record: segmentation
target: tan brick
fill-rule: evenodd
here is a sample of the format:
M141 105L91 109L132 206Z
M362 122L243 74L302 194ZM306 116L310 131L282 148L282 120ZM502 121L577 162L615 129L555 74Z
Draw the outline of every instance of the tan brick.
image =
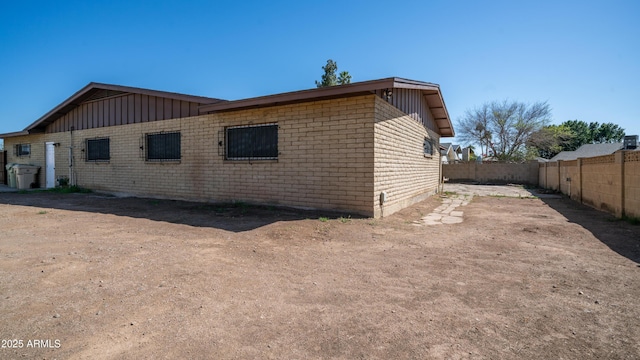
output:
M390 194L384 210L385 216L436 190L439 176L439 156L423 157L422 146L424 136L438 142L438 135L378 97L368 95L357 97L278 106L266 109L252 109L185 118L75 131L72 137L69 132L34 135L4 139L8 150L14 143L32 143L32 156L17 159L10 153L9 162L33 163L44 167L44 141L53 141L61 143L56 149L56 176L69 175L68 149L73 142L74 169L78 185L94 189L138 195L209 201L224 201L235 200L352 211L376 216L383 213L378 201L381 190ZM227 126L269 123L279 124L279 161L226 161L219 153L219 135ZM180 131L182 136L182 160L174 163L152 163L144 161L144 152L139 149L147 132ZM108 163L85 162L83 150L85 138L110 137L111 158ZM44 170L38 176L44 185Z

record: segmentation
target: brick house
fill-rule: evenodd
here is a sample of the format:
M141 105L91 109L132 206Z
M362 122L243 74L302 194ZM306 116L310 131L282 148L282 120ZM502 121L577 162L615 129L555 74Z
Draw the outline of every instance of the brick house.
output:
M100 191L140 196L215 202L239 201L316 209L338 210L376 217L388 215L436 193L441 175L439 143L440 136L454 136L454 131L438 85L399 78L383 79L232 101L106 84L90 83L22 131L0 135L4 140L8 163L41 165L37 186L50 188L66 178L72 184Z

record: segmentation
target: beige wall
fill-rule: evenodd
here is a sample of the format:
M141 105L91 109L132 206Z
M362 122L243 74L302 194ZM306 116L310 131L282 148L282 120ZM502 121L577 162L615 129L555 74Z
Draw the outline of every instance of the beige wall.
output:
M439 137L435 132L428 130L419 122L399 110L382 99L376 97L375 110L375 170L373 198L375 205L375 216L384 215L389 215L416 202L420 201L433 194L437 191L440 175ZM433 144L433 156L424 156L424 143L425 137L431 140ZM380 204L380 195L383 191L387 193L387 199L384 204Z
M559 190L559 176L558 172L559 168L557 162L548 162L547 164L546 162L547 168L547 172L546 176L545 185L547 188L555 190Z
M582 167L581 171L583 180L581 188L582 192L582 202L601 210L610 212L618 215L622 214L622 194L621 190L622 180L621 176L622 174L620 165L615 163L615 155L604 156L582 159Z
M348 210L373 216L373 181L374 95L351 98L224 113L177 119L77 131L73 131L75 167L78 185L92 189L136 195L208 201L241 201L338 210ZM218 141L223 139L224 126L257 124L277 122L279 126L279 156L277 161L225 161L219 150ZM14 159L13 153L9 154L10 161L44 166L44 141L55 141L61 144L56 149L56 175L68 175L67 149L71 144L71 132L4 139L7 147L23 142L32 144L32 157ZM144 161L144 151L140 150L145 134L160 131L181 131L181 161L177 163L156 163ZM109 136L111 157L108 163L84 162L84 139ZM40 176L40 183L44 186L44 170Z
M455 164L443 164L443 176L451 181L467 181L501 183L516 183L538 185L538 161L530 161L530 162L519 164L484 162L486 163L467 162L463 162Z
M38 183L41 187L45 187L45 176L46 172L45 165L45 142L55 142L61 144L55 148L55 163L56 175L61 176L66 176L69 172L69 155L70 137L69 133L59 133L55 134L39 134L8 138L4 139L5 144L5 148L7 152L7 163L13 163L35 165L40 166L37 178ZM30 144L31 151L29 156L15 156L15 152L14 148L16 144Z
M538 173L538 185L541 186L546 183L547 170L546 165L545 163L539 163L538 166L539 166Z
M626 152L624 156L624 182L625 186L624 191L624 204L625 214L633 217L640 218L640 151L635 151L633 152Z
M558 166L553 169L559 170L559 185L560 189L559 191L569 196L573 199L576 200L581 198L581 192L580 173L578 167L578 160L572 161L560 161Z
M558 190L576 200L600 210L609 212L619 217L624 215L636 217L640 217L640 151L620 151L610 155L579 159L575 161L563 161L548 163L544 166L540 166L540 179L545 179L539 186L551 189Z
M74 171L77 185L96 190L143 196L218 202L234 201L349 211L369 216L387 215L435 192L439 176L439 162L437 154L438 135L427 131L423 125L375 95L367 95L342 99L320 101L167 120L51 134L32 135L5 139L7 149L18 143L31 143L32 156L25 158L16 158L9 152L9 162L29 163L43 167L39 177L41 186L45 183L44 143L51 140L60 144L56 149L56 176L69 176L68 150L73 141ZM224 128L228 126L270 123L278 122L278 160L252 161L225 161L217 142L224 139ZM146 132L181 132L181 161L164 163L146 162L141 148ZM83 151L86 138L110 137L110 160L106 162L86 162ZM423 154L423 141L425 136L435 139L435 156L426 159ZM388 202L382 210L379 203L380 191L388 191Z

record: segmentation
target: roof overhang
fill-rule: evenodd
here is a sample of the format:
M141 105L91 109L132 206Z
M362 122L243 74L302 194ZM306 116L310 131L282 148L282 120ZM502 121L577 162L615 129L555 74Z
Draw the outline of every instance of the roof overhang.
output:
M277 94L205 105L199 107L200 113L210 113L234 111L256 108L332 99L372 94L379 90L396 88L421 90L432 113L440 134L446 137L454 136L454 130L440 90L440 85L395 77L383 79L326 87Z
M199 108L199 113L210 113L240 110L288 104L373 94L383 89L412 89L421 91L433 116L440 135L446 137L454 136L454 130L440 90L439 85L435 84L394 77L383 79L291 92L232 101L227 101L219 99L146 89L92 82L87 85L31 124L21 132L16 132L0 134L0 138L5 138L45 132L46 127L85 101L90 100L99 91L103 90L112 91L115 96L122 93L130 93L162 97L202 104Z
M15 132L0 134L0 139L15 137L29 135L29 132L27 131L17 131L19 132Z

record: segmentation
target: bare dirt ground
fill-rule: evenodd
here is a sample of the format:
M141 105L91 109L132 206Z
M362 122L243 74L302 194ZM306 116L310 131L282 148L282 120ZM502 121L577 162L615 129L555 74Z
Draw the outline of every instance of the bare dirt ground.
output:
M2 193L0 197L0 354L1 359L60 359L257 358L274 359L353 358L406 359L446 358L451 359L635 359L640 358L640 228L565 199L475 196L464 209L464 220L461 224L425 226L415 223L442 203L437 196L382 220L342 218L307 212L242 206L229 207L174 201L107 197L94 194Z

